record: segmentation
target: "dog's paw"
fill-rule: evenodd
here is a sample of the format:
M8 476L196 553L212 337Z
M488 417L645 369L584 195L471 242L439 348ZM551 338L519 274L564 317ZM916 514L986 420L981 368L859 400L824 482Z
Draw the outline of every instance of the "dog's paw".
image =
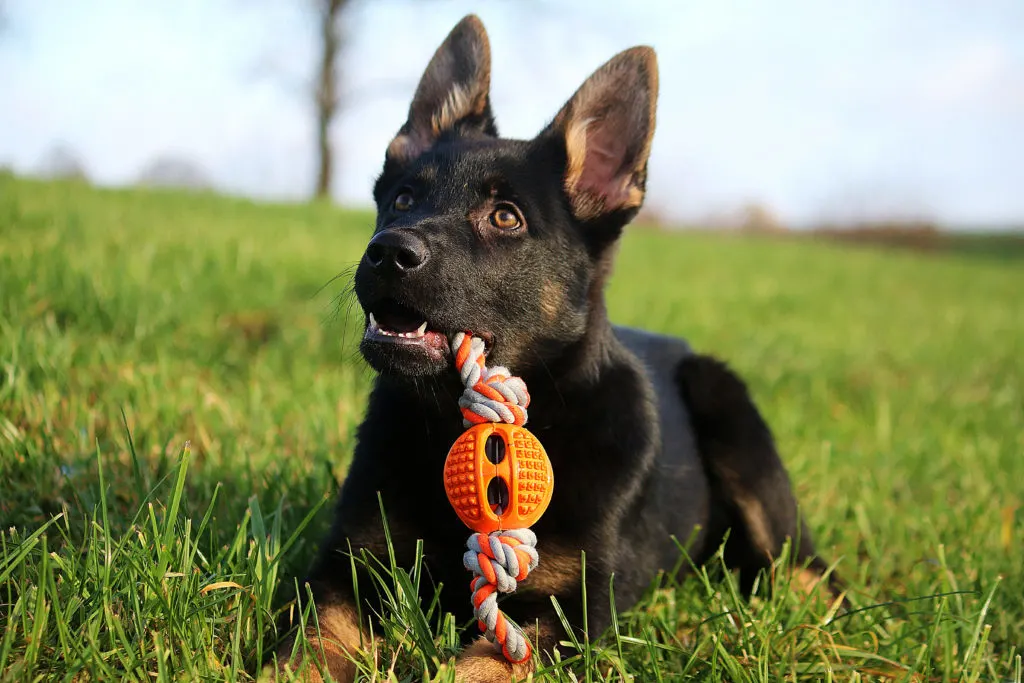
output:
M464 651L455 663L455 676L457 683L508 683L512 681L525 681L528 675L534 671L532 659L519 664L509 663L493 645L484 638L480 638Z
M326 639L311 639L312 651L305 653L299 653L294 657L289 657L285 650L280 651L277 665L268 664L263 670L259 678L260 683L274 681L280 682L291 681L306 683L322 683L326 680L324 674L329 674L328 680L340 683L350 683L355 680L356 668L354 661L345 649Z

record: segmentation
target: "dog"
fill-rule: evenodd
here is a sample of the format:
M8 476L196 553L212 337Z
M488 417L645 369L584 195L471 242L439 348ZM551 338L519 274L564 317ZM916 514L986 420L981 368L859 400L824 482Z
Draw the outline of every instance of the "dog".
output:
M330 532L305 580L316 603L316 626L308 627L317 657L335 679L349 682L356 675L352 655L367 632L355 615L381 613L370 577L349 558L352 551L367 550L379 559L388 557L381 502L398 566L412 566L418 538L432 584L443 583L440 606L464 624L473 618L462 558L468 534L442 490L442 472L448 450L464 429L457 401L463 389L449 348L453 335L468 330L485 340L488 366L503 365L524 379L531 395L529 428L546 448L554 471L555 491L545 515L535 524L541 563L501 605L543 655L567 637L550 601L555 596L571 626L597 634L610 625L609 580L613 573L617 608L631 607L661 570L669 570L681 560L676 539L693 539L689 551L696 566L710 561L720 549L746 592L791 540L794 567L834 583L803 522L771 433L740 378L716 358L694 352L684 340L611 325L602 295L619 237L643 204L658 92L656 52L643 46L622 51L594 72L536 137L528 141L499 138L489 98L490 56L488 37L480 20L471 14L457 24L434 54L418 84L405 122L387 148L382 172L375 183L376 227L354 275L354 290L366 320L360 353L377 373ZM491 644L468 629L456 669L458 680L485 682L521 679L534 670L532 661L511 665ZM313 681L321 676L288 642L279 651L279 666L305 670ZM588 624L583 621L581 551L585 551Z

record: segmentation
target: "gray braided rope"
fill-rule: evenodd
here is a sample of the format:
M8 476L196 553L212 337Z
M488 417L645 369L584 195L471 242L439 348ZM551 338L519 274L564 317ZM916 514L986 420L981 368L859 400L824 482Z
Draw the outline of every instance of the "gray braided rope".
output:
M490 422L516 423L516 415L509 409L508 404L518 406L522 411L525 420L529 396L525 383L521 378L512 376L510 371L502 366L486 367L480 362L485 352L485 342L478 337L472 337L470 344L470 355L459 371L461 380L465 387L464 391L458 402L460 407L467 409ZM499 392L506 402L501 402L481 394L475 387L482 379L485 384ZM460 331L452 337L451 344L453 354L458 352L466 335ZM474 424L464 418L464 426L468 427Z
M492 592L477 606L476 593L489 583L480 564L480 554L486 554L480 543L481 534L472 534L467 543L468 550L464 554L464 566L475 574L472 582L474 611L475 616L485 627L485 637L500 650L503 646L497 642L495 633L500 611L497 602L497 594L514 592L517 586L517 580L522 568L514 549L500 540L499 536L513 537L522 543L517 547L529 556L528 573L539 565L539 555L535 547L537 540L536 535L529 529L496 531L486 536L493 559L488 558L496 576L496 590ZM529 643L520 628L505 617L507 627L504 648L509 658L517 662L526 658L530 653Z

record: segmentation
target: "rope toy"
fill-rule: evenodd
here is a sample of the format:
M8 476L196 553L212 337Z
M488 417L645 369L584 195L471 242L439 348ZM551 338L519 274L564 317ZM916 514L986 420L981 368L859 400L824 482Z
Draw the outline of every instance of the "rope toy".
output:
M465 388L459 400L464 426L468 428L449 450L444 469L444 483L447 496L457 515L474 533L469 537L463 558L464 566L475 575L470 584L475 615L480 629L511 663L521 663L531 656L532 648L521 629L505 616L497 606L497 594L512 592L539 563L535 534L528 528L540 518L549 504L553 487L551 464L540 442L524 427L530 398L524 382L502 366L488 368L485 364L485 344L481 338L459 332L451 341L455 364Z

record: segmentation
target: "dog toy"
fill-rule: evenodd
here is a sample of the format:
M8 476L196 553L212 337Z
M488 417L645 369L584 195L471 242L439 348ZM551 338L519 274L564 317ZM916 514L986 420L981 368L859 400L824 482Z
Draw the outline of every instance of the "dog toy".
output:
M540 442L525 427L530 398L524 382L502 366L486 367L484 340L459 332L451 341L455 364L465 388L459 404L467 430L456 441L449 451L444 468L444 483L447 496L457 515L474 533L468 539L463 565L475 575L471 582L472 601L479 628L510 662L519 663L531 657L531 646L522 631L501 612L497 605L497 594L512 592L539 563L535 534L528 528L540 518L549 504L553 488L552 466Z

